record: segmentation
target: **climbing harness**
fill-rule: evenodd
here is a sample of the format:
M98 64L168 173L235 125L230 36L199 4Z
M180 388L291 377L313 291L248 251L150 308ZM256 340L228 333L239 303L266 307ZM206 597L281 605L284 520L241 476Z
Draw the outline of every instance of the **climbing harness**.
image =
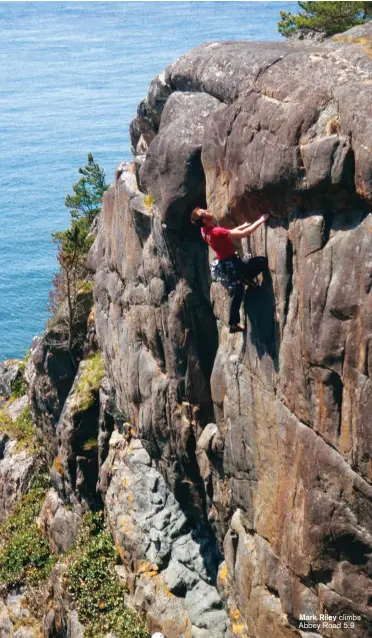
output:
M235 256L222 260L215 259L211 265L211 276L213 281L220 283L227 289L230 289L237 284L240 283L242 278L239 272L239 266L241 263L241 258L236 254ZM251 254L244 255L244 261L247 262L252 258Z

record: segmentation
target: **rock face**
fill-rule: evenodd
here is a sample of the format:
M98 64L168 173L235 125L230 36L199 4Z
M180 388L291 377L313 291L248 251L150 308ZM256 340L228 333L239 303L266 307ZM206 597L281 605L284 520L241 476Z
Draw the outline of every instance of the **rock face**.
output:
M30 406L34 419L37 424L38 437L43 447L47 460L50 464L56 456L58 446L56 432L56 427L64 405L75 378L79 360L83 357L84 343L87 333L88 319L92 304L91 293L85 293L79 301L79 314L74 328L73 347L70 353L67 346L68 340L65 316L62 309L61 316L56 317L53 324L41 336L34 339L30 351L30 356L26 368L26 377L29 388Z
M101 471L101 488L105 496L105 504L116 547L127 570L127 577L133 604L146 610L149 632L161 629L168 638L185 638L192 635L217 638L232 637L229 627L229 620L220 596L213 585L216 580L216 560L213 543L202 528L198 531L190 529L181 508L138 439L127 440L115 430L110 441L110 451Z
M18 443L16 439L10 437L8 433L0 431L0 524L7 518L13 507L27 490L29 486L31 479L36 470L38 463L37 454L24 449L18 449ZM16 399L12 404L7 403L3 409L6 418L14 422L27 405L27 396Z
M0 397L9 397L12 392L12 385L17 378L19 374L19 370L21 361L17 360L8 360L0 363Z
M142 445L112 439L108 460L101 468L101 486L110 523L125 564L135 553L131 594L147 612L150 624L170 636L248 636L252 638L299 636L366 637L372 634L372 580L371 459L372 219L369 213L372 197L372 62L368 42L372 27L367 27L362 36L343 34L343 42L305 43L210 43L196 48L155 79L131 126L132 147L137 155L133 166L120 165L114 186L105 194L103 219L90 257L95 273L96 327L117 412L116 426L128 438L141 439ZM228 293L218 284L210 285L206 248L188 221L192 206L206 202L222 225L255 219L260 212L271 212L270 223L250 240L250 251L268 256L269 272L257 288L245 293L245 333L229 336L227 327ZM209 559L202 570L178 556L177 549L187 535L207 539ZM355 626L327 627L302 632L301 614L358 615ZM184 621L184 629L170 627L176 612ZM195 617L219 618L218 623L198 624ZM106 446L113 422L99 435ZM221 596L231 620L229 628L221 604ZM156 601L153 592L157 581L162 592ZM165 523L166 501L172 504ZM139 512L150 512L146 522Z

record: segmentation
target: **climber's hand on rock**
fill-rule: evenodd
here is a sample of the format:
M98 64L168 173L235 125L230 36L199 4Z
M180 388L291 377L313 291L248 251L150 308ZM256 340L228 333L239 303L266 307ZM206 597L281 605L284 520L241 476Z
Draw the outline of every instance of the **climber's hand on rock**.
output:
M269 215L267 212L265 215L264 213L261 217L262 221L264 222L268 220L269 219Z

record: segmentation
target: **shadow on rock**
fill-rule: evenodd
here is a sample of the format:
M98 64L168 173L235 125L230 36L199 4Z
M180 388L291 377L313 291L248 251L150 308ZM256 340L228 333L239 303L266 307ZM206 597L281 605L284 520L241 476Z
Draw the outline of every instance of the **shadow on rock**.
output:
M276 338L278 326L275 317L275 300L271 274L268 270L264 275L262 284L252 289L247 289L244 301L244 310L249 320L251 329L250 334L250 338L256 349L260 359L267 353L273 361L276 372L278 369L278 355L276 342Z

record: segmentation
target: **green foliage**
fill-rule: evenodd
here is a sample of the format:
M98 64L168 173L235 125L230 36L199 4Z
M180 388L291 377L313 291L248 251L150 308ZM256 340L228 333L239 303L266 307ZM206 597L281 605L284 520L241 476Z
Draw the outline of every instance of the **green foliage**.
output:
M11 397L13 400L19 398L23 396L27 393L27 385L22 372L20 369L20 372L14 380L11 385L11 391L12 389Z
M72 409L75 411L79 410L84 411L90 408L94 403L96 397L96 393L99 389L99 385L104 375L104 364L101 352L98 352L82 363L82 374L75 389L75 394Z
M91 279L86 264L86 256L94 240L90 232L91 225L101 208L103 194L108 188L103 170L94 159L93 155L89 152L86 167L79 168L79 172L82 176L78 182L73 185L73 195L66 195L65 204L70 210L71 225L67 230L54 233L52 237L54 242L58 244L58 253L57 257L60 267L53 281L53 289L50 295L49 309L54 317L64 304L67 316L68 348L71 352L73 345L73 329L77 319L77 307L79 303L79 287L83 281Z
M34 480L28 492L15 507L12 513L0 527L0 581L8 586L13 586L21 584L29 584L33 585L44 581L50 574L55 560L50 551L49 544L40 531L37 524L37 518L44 500L48 486L48 478L44 475L39 475Z
M92 293L93 291L93 281L82 280L77 282L78 287L79 291L79 294L85 294Z
M30 409L27 405L15 421L14 421L9 417L5 409L0 410L0 432L6 433L11 439L17 439L17 444L14 451L18 452L23 449L27 449L28 452L33 453L38 452L38 447L36 439L35 430Z
M78 182L73 185L73 195L67 195L65 199L65 206L69 208L71 220L71 227L63 232L58 232L53 234L53 239L62 247L62 259L69 261L77 256L85 256L91 245L92 239L88 237L91 225L97 215L101 209L103 193L108 189L108 184L106 184L104 171L94 159L92 154L89 152L86 167L79 168L79 172L82 176Z
M111 536L104 528L103 513L87 513L84 519L79 539L69 558L68 567L65 578L66 588L70 596L76 604L80 620L86 625L84 635L91 638L100 638L110 632L114 632L118 638L147 638L148 634L142 619L139 615L125 607L124 598L125 589L119 580L115 570L117 556L113 546Z
M301 10L297 16L290 12L280 11L280 21L278 24L278 31L285 37L289 37L296 33L299 29L308 29L327 34L329 36L345 31L352 27L366 22L372 19L372 2L368 2L356 1L352 2L346 1L312 1L308 2L298 2Z
M101 209L102 197L104 192L108 189L108 185L106 184L104 171L100 167L98 163L94 160L93 155L89 152L87 164L84 168L79 168L79 172L82 176L78 182L73 187L74 195L66 195L65 204L70 210L71 217L73 221L78 221L82 219L87 219L89 226Z
M31 351L29 348L26 352L25 356L19 367L19 371L16 379L12 382L11 387L12 392L11 397L13 400L19 398L23 396L27 393L27 385L24 376L26 365L28 360L31 355Z

